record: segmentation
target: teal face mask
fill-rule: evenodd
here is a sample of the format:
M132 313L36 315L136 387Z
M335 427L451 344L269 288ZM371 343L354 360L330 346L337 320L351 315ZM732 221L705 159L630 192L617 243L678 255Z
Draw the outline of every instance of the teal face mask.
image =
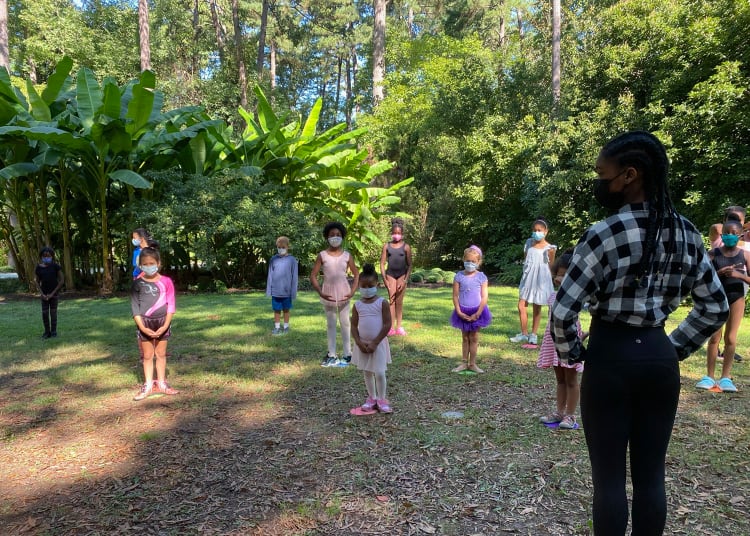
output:
M738 244L739 240L739 236L738 235L730 234L723 234L721 235L724 245L730 248L734 247Z

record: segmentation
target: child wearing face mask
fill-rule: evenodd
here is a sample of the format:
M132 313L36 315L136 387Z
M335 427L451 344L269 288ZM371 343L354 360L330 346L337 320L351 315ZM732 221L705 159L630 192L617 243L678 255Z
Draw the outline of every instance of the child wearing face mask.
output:
M274 315L274 327L271 335L281 335L289 333L290 310L297 295L298 281L298 262L296 258L288 253L290 245L289 239L285 236L279 236L276 241L277 253L270 259L266 291L266 296L271 297L272 307ZM281 327L281 316L282 310L284 323Z
M540 422L549 426L555 426L561 429L577 429L575 411L579 401L580 391L578 377L578 373L583 371L584 366L582 362L571 364L560 359L551 336L551 321L549 321L546 328L539 351L537 367L545 369L550 368L554 369L556 380L556 406L555 411L547 415L540 417ZM555 287L559 288L570 264L573 254L572 249L565 252L553 263L552 268L553 279ZM582 331L580 322L577 322L578 337L584 341L588 335ZM554 304L556 294L553 290L547 302L550 307Z
M387 335L391 325L390 307L385 300L377 295L378 276L372 264L364 264L359 281L360 300L354 303L351 320L351 334L355 343L351 362L364 372L364 378L368 396L366 400L360 407L363 412L377 410L383 413L393 413L387 398L386 368L391 362L391 353Z
M64 276L61 266L54 261L54 250L50 247L43 247L40 252L40 262L35 269L35 280L41 296L42 316L44 328L43 339L47 339L51 337L57 337L57 324L58 294L64 283Z
M524 257L523 273L519 287L519 295L518 308L521 332L510 338L511 342L528 344L536 346L538 342L537 332L539 328L541 317L541 307L548 303L549 295L554 291L550 267L554 262L557 246L550 244L546 239L548 228L548 222L542 217L538 217L533 223L531 229L531 236L524 245ZM532 327L529 332L527 306L532 303Z
M491 323L492 315L487 305L488 299L488 280L485 274L477 270L482 262L482 250L478 247L473 245L464 250L463 260L464 270L457 272L453 284L453 299L454 309L451 315L451 325L462 331L462 361L460 365L453 369L453 372L472 371L476 373L485 372L476 365L479 331L482 327L486 327Z
M159 393L173 395L180 392L166 384L167 343L171 335L171 321L175 312L175 293L173 283L170 278L159 273L160 263L160 254L156 248L144 247L139 255L139 265L142 272L132 283L130 297L132 314L137 327L137 335L141 356L145 381L138 394L133 399L137 401L142 400L153 394ZM154 365L156 369L156 381L154 381Z
M323 228L323 236L328 244L327 249L320 252L317 257L311 272L310 279L313 288L319 295L325 310L327 327L327 338L328 346L326 356L320 366L325 367L347 367L351 361L350 306L350 300L358 286L359 280L359 272L350 253L344 250L342 246L346 233L345 227L340 222L330 222ZM336 358L336 344L337 316L341 327L341 335L343 347L342 358ZM352 273L353 281L350 286L347 276L348 271ZM323 273L323 281L322 286L318 279L321 269Z
M745 308L745 297L747 285L750 281L748 270L750 263L750 252L740 247L739 242L743 229L741 219L730 214L723 224L721 238L723 245L712 249L708 254L725 292L729 306L729 316L725 324L710 337L707 346L707 374L696 384L696 388L723 392L737 392L737 388L730 377L737 341L737 336ZM716 381L714 377L719 345L723 332L725 342L723 363L720 380Z

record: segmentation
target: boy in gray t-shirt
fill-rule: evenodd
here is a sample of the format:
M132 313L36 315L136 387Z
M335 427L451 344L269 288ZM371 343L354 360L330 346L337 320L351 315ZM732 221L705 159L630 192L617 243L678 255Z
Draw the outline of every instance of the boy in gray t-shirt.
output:
M298 260L293 256L288 254L289 246L289 239L283 235L276 239L277 254L272 257L269 262L269 268L267 281L266 296L271 297L274 316L274 324L273 335L279 335L288 333L289 327L290 310L292 306L292 301L296 298L298 285ZM284 324L282 329L280 322L282 310L284 315Z

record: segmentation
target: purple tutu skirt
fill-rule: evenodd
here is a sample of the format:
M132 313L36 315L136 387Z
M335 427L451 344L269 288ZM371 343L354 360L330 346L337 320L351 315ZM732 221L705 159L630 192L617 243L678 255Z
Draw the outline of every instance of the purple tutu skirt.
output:
M450 320L452 326L463 331L469 332L476 331L481 328L487 327L491 323L492 315L488 307L486 304L479 318L472 322L468 322L460 318L454 309L451 315ZM471 315L475 314L478 311L479 307L465 307L461 306L461 310L464 314Z

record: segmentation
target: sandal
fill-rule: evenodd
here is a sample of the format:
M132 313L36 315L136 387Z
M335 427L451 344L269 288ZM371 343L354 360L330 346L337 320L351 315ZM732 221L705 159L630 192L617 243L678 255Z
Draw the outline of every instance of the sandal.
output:
M466 363L462 362L461 364L453 369L452 368L452 372L460 372L464 371L468 369L468 365Z
M563 420L563 416L558 412L554 412L550 414L540 417L539 421L544 424L552 424L559 423Z

